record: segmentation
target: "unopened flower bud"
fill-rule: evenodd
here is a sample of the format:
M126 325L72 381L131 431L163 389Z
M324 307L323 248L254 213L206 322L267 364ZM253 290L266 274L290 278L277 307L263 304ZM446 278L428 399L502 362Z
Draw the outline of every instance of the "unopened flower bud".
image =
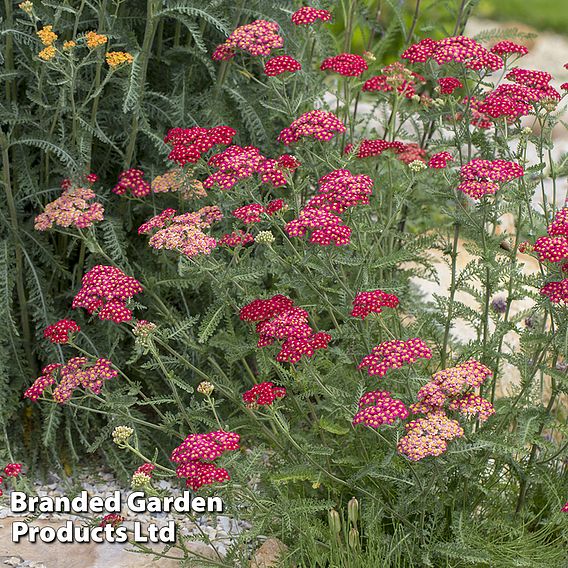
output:
M359 515L359 502L354 496L348 503L347 510L348 508L348 519L350 523L354 526L356 526L358 521Z
M213 393L214 389L214 385L208 381L203 381L198 385L197 390L197 392L206 396L210 396Z
M127 426L116 426L112 433L113 442L118 445L121 446L126 444L134 432L134 430Z
M348 544L350 548L356 550L359 548L360 544L360 536L358 530L355 528L351 528L348 534Z
M362 55L368 61L376 61L376 57L372 52L368 51L364 51Z
M270 244L274 242L275 238L273 234L269 231L261 231L256 235L255 240L255 242L259 244Z
M18 7L22 10L29 15L31 15L33 10L33 3L29 0L25 0L25 1L19 4Z
M134 489L147 487L151 482L151 477L144 473L140 472L138 473L134 473L131 480L131 487Z
M328 513L328 520L330 529L332 534L339 535L341 531L341 522L339 514L336 510L332 509Z

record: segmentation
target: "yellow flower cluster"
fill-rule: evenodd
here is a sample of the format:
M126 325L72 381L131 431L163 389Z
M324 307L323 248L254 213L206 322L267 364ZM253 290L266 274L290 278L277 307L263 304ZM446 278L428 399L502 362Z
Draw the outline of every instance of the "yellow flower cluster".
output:
M50 46L45 47L42 51L39 52L38 56L42 59L46 61L48 61L54 58L56 54L56 49L55 47L50 45Z
M115 52L110 52L106 53L106 62L111 68L115 68L124 63L131 64L133 61L133 57L131 54L124 52L119 51Z
M24 0L26 1L19 3L18 7L26 13L31 14L33 10L33 3L29 0Z
M93 31L91 31L86 33L86 41L88 49L94 49L106 43L108 39L106 35L99 34Z
M64 42L63 47L64 50L69 50L76 46L76 42L72 40L69 40Z
M52 46L53 43L58 39L58 35L52 31L52 25L47 25L37 32L36 32L40 39L43 45L48 46Z

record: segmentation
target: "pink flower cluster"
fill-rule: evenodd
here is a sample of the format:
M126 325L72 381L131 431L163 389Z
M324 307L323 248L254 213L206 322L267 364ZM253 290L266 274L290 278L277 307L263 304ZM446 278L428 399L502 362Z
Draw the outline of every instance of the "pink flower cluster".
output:
M238 246L244 246L250 244L254 242L254 236L241 230L240 230L238 231L234 231L231 233L223 235L218 241L218 246L225 246L230 248L234 248Z
M560 281L553 281L546 284L540 289L540 294L546 297L553 303L559 303L561 302L568 303L568 279L565 278Z
M83 276L81 288L75 297L72 304L73 309L85 308L90 315L97 312L100 320L111 320L116 323L132 320L132 311L126 307L126 301L144 290L141 285L135 278L126 275L119 269L112 266L96 265Z
M258 203L254 203L242 206L232 211L232 215L247 224L252 224L261 222L261 215L271 216L286 206L282 199L276 199L271 201L265 206Z
M246 391L242 396L244 402L250 406L261 406L272 405L278 398L282 398L286 396L286 389L275 385L271 382L263 382L253 386L250 390Z
M224 452L238 450L240 446L240 436L236 433L220 430L204 434L191 434L187 436L180 446L174 449L171 455L171 461L177 464L176 472L177 476L186 478L186 485L195 491L204 485L222 482L230 479L230 475L226 469L218 467L213 461L220 457Z
M196 127L188 128L176 128L170 129L164 139L164 142L172 147L168 159L182 166L191 163L195 163L207 152L217 145L226 145L231 144L232 140L236 133L234 129L227 126L219 126L211 128Z
M353 308L350 315L354 317L359 317L364 320L369 314L374 313L380 314L383 307L395 308L400 304L397 295L389 294L381 290L373 290L375 291L361 292L356 295L353 302Z
M175 250L190 258L200 254L209 255L217 245L216 239L204 233L204 229L209 228L213 223L222 219L223 215L217 206L206 206L197 211L176 215L176 209L167 209L155 216L139 227L138 234L147 234L157 229L149 240L149 245L156 249Z
M561 512L568 513L568 502L561 508Z
M300 63L292 57L287 55L280 55L272 58L266 61L264 68L265 75L273 77L287 72L293 73L302 69L302 67Z
M452 156L448 151L444 151L439 153L432 155L428 163L428 167L434 169L443 169L447 167L449 161L454 161Z
M399 94L411 99L416 94L416 90L419 85L425 83L424 77L408 69L401 62L396 62L383 68L382 73L367 80L362 87L362 92L390 92L394 90Z
M499 187L499 183L504 183L523 176L525 172L520 165L513 162L498 159L493 161L480 159L474 159L460 168L460 176L462 180L457 189L468 195L473 199L481 199L484 195L495 194Z
M517 54L521 56L528 54L528 49L524 46L511 41L504 40L496 43L490 50L491 52L496 54L500 56L506 56L512 54Z
M392 149L397 153L403 152L406 146L401 142L394 141L392 142L381 139L363 139L359 144L356 154L356 157L361 159L371 157L375 157L381 155L385 150ZM345 147L345 153L349 153L353 150L354 146L353 144L347 144Z
M420 358L431 359L432 353L424 341L418 338L414 338L407 341L397 340L390 340L382 343L372 349L372 353L364 357L358 367L359 369L367 367L367 371L370 376L378 375L380 377L384 377L389 369L397 369L415 362Z
M451 420L442 410L430 413L424 417L411 421L405 425L406 430L406 434L400 441L397 447L398 451L412 461L418 461L428 456L437 457L447 450L447 442L459 437L462 437L464 433L463 429L456 420Z
M210 188L216 185L222 190L229 190L240 181L250 178L255 174L259 175L262 182L277 187L285 186L287 182L278 160L268 159L260 153L259 149L253 146L242 147L234 144L222 152L211 157L208 164L218 170L206 178L203 183L205 188Z
M67 364L50 364L42 369L42 373L24 393L24 397L35 402L48 386L57 384L52 394L54 400L60 404L67 402L71 397L76 388L82 387L96 394L100 393L104 382L117 376L118 371L113 368L110 359L99 358L92 365L86 357L75 357L68 360ZM59 374L59 382L55 383L57 374Z
M283 48L284 40L279 34L279 27L277 23L264 20L256 20L251 23L239 27L234 30L225 42L217 47L212 56L213 60L221 61L230 59L236 55L235 50L239 49L248 53L254 56L268 56L273 49Z
M75 334L80 331L80 327L74 320L62 319L44 329L44 338L49 339L52 343L61 344L65 344L69 342L69 333Z
M283 129L278 136L278 141L282 142L286 145L297 142L303 137L312 137L318 140L325 141L329 141L334 137L336 133L342 133L346 130L345 126L337 116L330 112L319 110L312 110L302 115L293 121L289 127Z
M17 477L20 475L22 468L22 464L18 463L9 463L5 466L4 470L4 474L8 477Z
M514 68L505 77L514 83L498 85L495 90L491 91L479 105L479 111L493 118L505 117L509 120L515 120L522 116L528 115L532 110L535 103L548 100L557 101L561 98L559 93L550 84L552 77L549 73L543 71L529 70Z
M34 226L37 231L44 231L52 228L54 224L65 228L70 227L74 227L78 229L83 229L92 226L95 222L104 220L104 207L98 202L88 203L97 196L89 187L72 187L69 183L64 186L61 196L46 205L44 212L36 216Z
M398 159L402 162L408 165L414 161L419 161L426 162L427 154L425 150L415 143L410 143L405 145L402 151L398 153Z
M459 88L463 88L462 82L458 79L454 77L444 77L438 79L438 84L440 88L440 94L452 94L455 90Z
M310 357L319 349L325 349L332 337L328 334L321 332L314 333L308 322L308 313L295 305L291 299L282 295L276 295L268 299L257 299L243 307L240 311L240 319L244 321L257 322L255 330L259 334L258 347L265 347L273 344L275 340L282 340L281 349L276 358L277 361L285 361L296 364L303 356Z
M384 391L372 391L364 394L359 401L359 410L355 415L352 422L353 425L362 424L375 429L385 424L391 425L397 420L405 420L408 416L408 411L402 401L392 398L390 392Z
M368 69L368 65L365 59L359 55L348 53L343 53L338 55L326 58L322 63L320 67L321 70L330 70L343 76L352 77L356 77L362 75L362 73Z
M309 242L325 246L333 243L337 246L348 244L350 240L351 230L336 213L340 214L345 212L347 208L369 204L369 198L372 193L373 181L369 176L352 174L348 169L335 170L320 178L318 195L311 198L300 212L297 218L286 224L285 230L289 236L302 237L307 233L308 229L312 230Z
M133 197L143 197L147 195L151 192L151 188L150 183L143 179L144 173L142 170L131 168L120 173L118 183L112 188L112 192L118 195L125 195L129 190Z
M118 526L124 522L124 517L118 514L114 513L109 513L103 517L99 525L101 527L105 527L106 525L110 525L114 528L118 527Z
M492 371L487 367L473 358L465 362L450 368L444 369L434 374L431 381L425 384L418 392L417 396L418 402L410 406L412 413L427 413L442 410L446 403L450 404L449 409L458 410L467 415L475 414L477 408L481 412L480 419L484 420L494 413L492 405L483 399L470 396L469 390L477 388L492 376Z
M422 63L432 60L441 65L452 61L464 63L465 67L474 70L484 70L496 71L503 68L504 62L498 55L489 51L473 39L463 36L455 36L441 39L437 41L430 38L425 38L418 43L414 44L404 51L401 57L413 63Z
M328 10L322 9L317 9L308 6L304 6L293 13L291 19L292 23L296 25L309 25L313 23L318 19L324 22L331 21L331 14Z

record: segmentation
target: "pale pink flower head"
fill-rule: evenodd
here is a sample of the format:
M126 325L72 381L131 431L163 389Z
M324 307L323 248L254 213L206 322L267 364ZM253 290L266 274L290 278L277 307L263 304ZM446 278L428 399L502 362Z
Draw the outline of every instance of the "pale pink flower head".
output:
M322 9L317 9L308 6L304 6L293 13L291 19L292 23L296 25L310 25L317 21L318 19L324 22L327 22L331 20L331 14L328 10Z

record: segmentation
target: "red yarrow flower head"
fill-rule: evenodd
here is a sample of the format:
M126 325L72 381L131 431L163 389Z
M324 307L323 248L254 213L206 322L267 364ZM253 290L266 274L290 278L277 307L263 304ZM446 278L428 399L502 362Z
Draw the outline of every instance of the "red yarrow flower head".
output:
M528 49L524 46L511 41L505 41L501 41L495 44L490 50L493 53L503 57L508 55L515 54L522 56L528 54Z
M321 70L330 70L343 76L354 77L360 76L365 71L368 69L368 65L365 59L359 55L347 53L343 53L338 55L327 58L323 61L320 67Z
M324 22L327 22L331 20L331 14L328 10L322 9L317 9L308 6L304 6L293 13L291 19L292 23L296 25L309 25L313 23L318 19Z
M424 341L418 338L414 338L407 341L397 340L390 340L382 343L372 349L372 353L364 357L358 367L359 369L363 368L367 368L367 372L371 376L377 375L381 377L385 376L389 369L397 369L415 362L420 358L431 359L432 353Z
M116 528L124 522L124 517L115 513L111 513L104 516L101 521L99 525L101 527L105 527L106 525L110 525L114 528Z
M20 475L22 468L22 464L18 463L8 463L4 468L4 472L7 477L17 477Z
M410 143L405 145L402 151L398 152L397 156L400 161L408 165L415 161L420 161L425 163L427 159L427 154L425 150L415 143Z
M194 127L186 129L182 128L176 128L170 129L164 139L165 143L173 147L167 159L173 161L182 166L191 163L195 163L207 152L217 145L227 145L232 143L233 138L236 134L236 130L227 126L222 125L211 128Z
M380 156L385 151L391 149L396 153L404 152L405 148L405 143L395 141L391 142L383 139L362 139L357 148L356 157L361 159ZM354 144L347 144L345 147L345 153L351 153L354 148Z
M47 327L44 331L44 338L49 339L52 343L65 344L69 342L69 334L77 334L80 330L80 326L73 320L63 319Z
M534 245L533 250L538 253L540 260L556 263L563 261L568 258L568 239L563 236L552 236L554 237L544 236L537 239Z
M244 246L250 244L254 242L254 236L241 230L223 235L218 241L218 246L225 246L229 248L234 248L238 246Z
M263 382L256 385L242 395L243 401L248 405L252 406L256 405L261 406L271 405L279 398L283 398L286 394L286 389L283 387L276 386L271 382Z
M120 173L118 183L112 188L113 194L122 195L129 191L133 197L143 197L147 195L151 192L151 187L150 183L143 179L144 173L142 170L131 168Z
M428 167L434 169L443 169L447 167L449 161L454 161L452 156L448 151L443 151L432 155L428 163Z
M397 399L392 398L390 392L384 391L373 391L364 394L359 401L359 410L355 415L352 422L353 425L364 424L364 425L375 429L385 424L389 425L393 424L396 420L405 420L408 416L408 411L403 402Z
M540 293L543 296L547 297L552 303L556 304L561 302L568 303L568 279L564 279L560 281L553 281L546 284L541 288Z
M440 94L452 94L455 90L459 88L463 88L462 82L458 79L454 77L444 77L438 79L438 84L440 88Z
M493 406L489 401L474 393L466 393L463 397L455 399L450 403L449 408L451 410L456 410L467 417L478 417L481 422L484 422L496 412Z
M42 373L24 393L24 398L27 398L34 402L41 396L46 388L56 383L55 382L56 370L63 366L62 364L51 364L46 366L42 369Z
M297 142L304 137L312 137L318 140L325 141L331 140L336 134L345 132L346 128L339 118L330 112L319 110L312 110L302 115L293 121L289 127L283 129L277 139L287 145Z
M286 55L280 55L272 58L266 61L264 68L265 75L273 77L287 72L293 73L297 71L301 70L302 66L299 62L290 56Z
M359 317L364 320L369 314L374 313L380 314L383 307L396 308L400 302L397 295L389 294L380 290L373 290L375 291L361 292L357 294L353 302L353 308L350 314L354 317Z
M82 279L82 286L72 302L72 309L85 308L89 314L97 313L100 320L111 320L116 323L132 320L132 311L126 307L126 301L143 291L142 285L134 278L127 275L119 269L113 266L97 265L87 272Z
M143 474L149 477L152 477L152 473L153 471L156 467L154 464L150 463L144 463L144 464L140 466L135 470L134 475L139 474Z
M548 227L547 231L550 236L564 236L568 237L568 207L565 207L556 213L551 223Z
M568 502L562 507L561 512L568 513Z
M460 175L462 182L457 189L465 193L474 199L480 199L483 195L494 194L499 188L499 184L506 183L516 178L522 177L524 173L522 166L513 162L502 160L497 160L491 161L476 158L460 168Z
M288 154L282 154L277 161L279 167L284 170L295 171L301 164L294 155Z

